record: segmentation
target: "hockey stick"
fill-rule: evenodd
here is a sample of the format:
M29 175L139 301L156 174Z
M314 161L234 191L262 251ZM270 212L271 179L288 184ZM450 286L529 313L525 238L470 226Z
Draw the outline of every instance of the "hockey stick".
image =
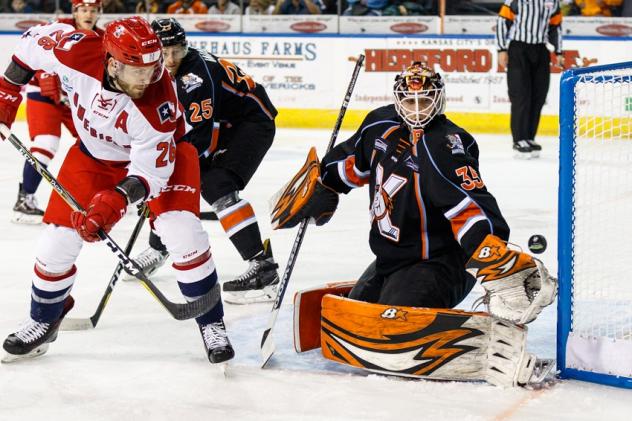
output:
M176 303L169 300L142 271L141 267L124 252L108 234L101 230L99 236L113 253L119 258L124 270L139 279L143 285L158 302L177 320L184 320L197 317L207 312L215 306L220 299L219 284L197 300L187 303ZM84 211L71 195L56 179L32 154L10 130L6 125L0 123L0 134L6 139L24 156L27 161L52 187L69 206L74 210Z
M87 330L95 328L105 308L109 301L110 297L123 269L123 264L119 261L111 277L108 285L93 315L88 318L63 318L60 329L65 331L74 330ZM144 224L149 212L149 208L145 205L141 209L141 214L128 241L124 252L129 255Z
M286 291L292 271L294 267L298 253L304 238L305 233L309 220L306 219L301 222L292 248L290 253L286 267L278 287L278 291L271 312L267 327L262 335L261 344L262 368L264 368L269 361L275 350L275 345L272 339L271 333L276 321L282 301ZM326 151L327 153L332 149L337 137L361 68L365 57L361 54L358 58L350 81L339 113L328 145Z
M202 220L211 220L216 221L219 219L218 218L215 212L211 211L201 211L200 214L199 218Z

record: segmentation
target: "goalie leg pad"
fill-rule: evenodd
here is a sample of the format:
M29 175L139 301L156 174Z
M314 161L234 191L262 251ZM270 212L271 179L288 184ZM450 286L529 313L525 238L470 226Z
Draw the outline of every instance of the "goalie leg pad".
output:
M324 295L329 294L343 296L347 296L356 283L356 281L343 282L329 283L325 285L296 292L294 299L294 346L297 353L308 351L320 347L321 311L321 302Z
M309 151L306 162L292 180L271 199L271 223L273 229L286 228L291 228L297 225L306 218L318 225L322 225L329 221L337 207L339 198L336 192L322 183L320 176L320 164L314 146Z
M321 327L321 348L324 357L336 362L386 374L427 379L467 381L487 381L492 384L505 387L527 383L533 369L534 357L525 353L527 329L492 317L486 313L455 310L392 306L366 303L332 295L325 295L322 300Z

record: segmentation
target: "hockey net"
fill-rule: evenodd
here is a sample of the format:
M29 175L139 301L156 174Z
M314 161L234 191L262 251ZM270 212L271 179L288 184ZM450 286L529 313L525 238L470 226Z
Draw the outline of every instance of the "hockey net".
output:
M559 263L560 291L558 309L558 366L563 377L572 378L625 387L632 387L632 266L629 262L632 257L632 62L567 71L562 76L560 91L560 174L558 255Z

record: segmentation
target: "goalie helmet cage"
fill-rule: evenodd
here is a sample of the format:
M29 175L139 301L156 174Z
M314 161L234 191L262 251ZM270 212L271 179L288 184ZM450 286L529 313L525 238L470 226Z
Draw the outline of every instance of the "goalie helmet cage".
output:
M628 266L632 251L632 61L570 70L563 73L560 83L560 155L558 225L558 272L560 284L558 303L557 362L562 377L628 388L632 388L632 271Z

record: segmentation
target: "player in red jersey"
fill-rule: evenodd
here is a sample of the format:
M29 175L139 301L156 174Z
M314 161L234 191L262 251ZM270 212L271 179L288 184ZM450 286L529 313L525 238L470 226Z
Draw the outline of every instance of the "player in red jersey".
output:
M109 231L124 215L128 207L147 200L152 214L152 223L172 256L180 290L189 302L219 286L207 236L199 219L200 180L197 153L193 146L185 142L177 144L185 130L173 81L164 67L160 41L143 18L133 17L114 21L106 27L103 39L93 32L80 30L67 33L57 40L53 35L65 25L59 22L30 29L21 39L11 62L0 81L0 122L9 125L13 122L21 99L20 86L28 82L38 70L58 74L69 99L71 114L80 140L71 147L59 172L58 180L86 211L74 213L58 194L51 195L43 220L47 225L37 250L32 285L30 319L20 329L8 336L3 345L7 355L4 362L41 355L56 338L60 323L73 304L70 292L77 274L75 263L84 241L99 241L99 230ZM223 323L223 308L221 301L212 309L197 319L209 360L213 363L223 362L235 356Z
M59 147L62 124L76 139L77 135L73 124L67 97L63 92L58 75L38 71L26 87L27 100L26 105L26 115L32 144L29 151L46 167L54 157ZM17 223L30 224L40 224L44 213L38 206L35 195L42 178L29 164L25 162L17 200L13 208L14 213L12 221ZM78 29L94 31L102 37L104 31L96 26L102 10L101 0L72 0L72 18L64 18L56 21L66 25L64 32L70 32Z

